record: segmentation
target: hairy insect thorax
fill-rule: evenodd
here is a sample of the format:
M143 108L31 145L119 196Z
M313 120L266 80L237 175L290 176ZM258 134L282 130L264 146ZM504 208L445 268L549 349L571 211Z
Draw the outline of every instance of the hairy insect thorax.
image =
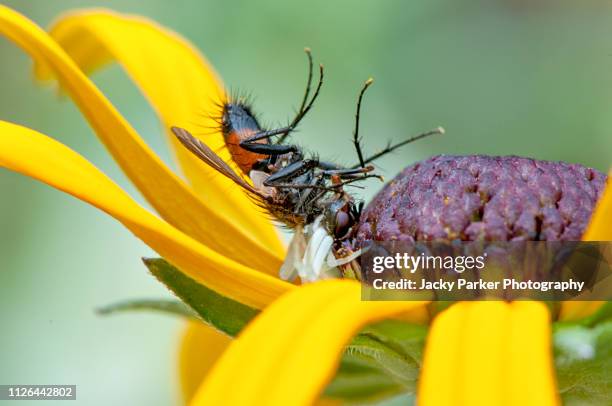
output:
M240 142L246 139L262 129L247 105L241 102L230 102L223 105L221 121L221 127L225 142L231 154L234 161L244 174L249 174L255 164L259 161L267 157L264 155L247 151L240 146ZM269 142L265 139L257 140L257 143L266 144Z

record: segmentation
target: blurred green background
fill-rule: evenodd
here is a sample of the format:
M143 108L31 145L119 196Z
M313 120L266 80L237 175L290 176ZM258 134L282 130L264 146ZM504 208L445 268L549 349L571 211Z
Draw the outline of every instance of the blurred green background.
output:
M302 48L310 45L317 61L325 64L327 71L321 98L294 138L302 145L326 157L349 163L355 159L350 142L357 91L370 75L376 79L364 102L362 133L369 151L422 130L443 124L448 135L420 141L379 162L388 178L408 164L434 154L511 154L581 163L606 171L612 160L612 1L446 0L408 1L394 0L356 2L347 0L295 2L277 1L77 1L59 0L51 1L3 1L45 27L62 11L85 7L106 7L147 16L183 34L204 52L222 76L228 88L249 91L256 97L256 108L268 123L282 123L289 119L303 92L306 66ZM178 400L178 381L175 364L181 321L159 315L133 314L102 318L93 313L96 307L127 298L170 296L148 275L139 258L153 253L113 220L78 201L5 170L0 170L0 326L0 384L77 384L79 405L131 404L168 405ZM32 82L29 58L3 39L0 43L0 118L32 127L58 139L80 152L142 201L106 153L75 106L49 88L42 88ZM173 165L152 110L118 67L114 66L95 74L95 81L163 158ZM363 196L368 199L381 185L373 181Z

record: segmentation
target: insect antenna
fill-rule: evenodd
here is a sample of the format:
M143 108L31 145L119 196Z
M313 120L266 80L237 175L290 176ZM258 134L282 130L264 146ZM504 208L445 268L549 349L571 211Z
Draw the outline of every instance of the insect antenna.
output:
M358 167L365 168L366 161L364 161L363 154L360 143L359 132L360 112L362 100L365 92L369 86L373 83L373 79L369 78L364 84L359 94L357 105L355 123L355 129L353 135L353 143L355 147L358 157L359 161L359 165L355 165L354 168Z

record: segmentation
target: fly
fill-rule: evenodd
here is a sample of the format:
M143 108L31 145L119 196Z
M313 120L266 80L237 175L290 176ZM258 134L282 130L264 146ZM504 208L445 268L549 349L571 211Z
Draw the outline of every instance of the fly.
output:
M207 164L237 184L274 218L295 231L288 255L280 271L283 279L293 279L297 274L306 281L319 279L332 271L343 259L337 260L332 255L334 245L349 237L354 226L358 223L363 204L346 191L345 186L375 177L383 179L374 172L373 161L412 141L434 134L441 134L445 131L440 127L387 147L375 154L364 158L359 139L359 120L362 98L373 79L366 81L358 96L353 143L359 162L353 166L347 167L319 160L317 156L305 153L300 147L285 142L311 108L319 95L324 75L323 65L319 65L319 79L313 93L313 60L309 49L305 49L308 60L308 79L303 99L294 119L286 126L274 129L263 129L248 105L240 100L223 103L221 118L221 130L227 147L234 161L242 173L238 174L205 144L182 128L172 127L173 132L183 145Z

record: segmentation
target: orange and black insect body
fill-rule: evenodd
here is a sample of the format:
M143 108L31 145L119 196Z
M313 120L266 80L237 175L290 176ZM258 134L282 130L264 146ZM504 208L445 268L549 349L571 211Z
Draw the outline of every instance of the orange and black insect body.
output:
M296 126L311 107L318 94L321 83L320 81L316 92L310 102L306 103L309 93L309 85L306 93L304 101L296 117L288 126L272 130L267 130L262 128L248 105L243 100L231 101L223 105L220 123L226 145L234 161L245 175L250 175L253 170L262 171L267 173L274 172L289 162L295 162L303 159L303 155L297 146L283 144L283 140ZM281 135L277 140L271 142L270 137Z
M252 136L262 131L261 127L248 106L243 101L237 101L224 103L221 118L221 129L224 137L225 143L234 161L244 174L248 174L258 162L265 159L266 155L248 151L240 146L240 143ZM260 139L255 143L264 144L268 144L268 139Z

